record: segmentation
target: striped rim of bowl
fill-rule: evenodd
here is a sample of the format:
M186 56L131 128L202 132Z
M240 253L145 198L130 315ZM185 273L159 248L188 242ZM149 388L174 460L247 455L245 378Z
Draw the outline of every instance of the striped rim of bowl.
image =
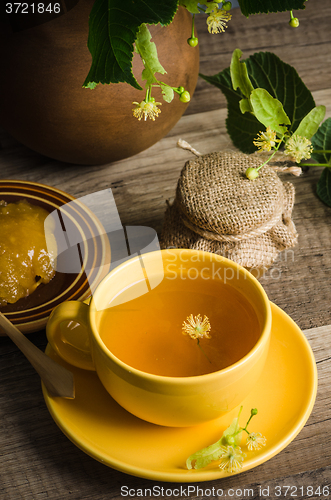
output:
M87 207L70 195L56 188L32 182L13 180L0 180L0 199L10 203L24 199L31 203L42 207L50 213L62 206L61 212L70 219L80 234L82 243L80 247L81 253L81 270L77 273L61 273L57 271L53 279L47 284L42 284L29 296L19 300L14 304L9 304L0 308L1 312L24 333L35 331L44 327L52 310L60 303L67 300L83 300L87 299L100 281L108 272L110 265L110 247L108 238L100 221Z

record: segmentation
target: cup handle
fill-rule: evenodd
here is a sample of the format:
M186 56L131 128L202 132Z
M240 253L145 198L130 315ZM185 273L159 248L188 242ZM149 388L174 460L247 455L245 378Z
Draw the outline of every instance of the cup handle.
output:
M67 362L74 366L88 370L95 370L90 348L89 333L89 321L88 317L89 311L89 306L83 302L75 301L67 301L58 305L52 312L49 318L46 328L47 338L51 346L58 355ZM65 321L73 321L79 323L78 327L71 328L61 328L61 324Z

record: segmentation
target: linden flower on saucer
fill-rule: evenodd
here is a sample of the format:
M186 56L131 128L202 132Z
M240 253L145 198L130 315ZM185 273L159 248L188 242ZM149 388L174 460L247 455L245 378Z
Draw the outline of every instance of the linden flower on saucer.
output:
M281 141L276 138L276 132L274 131L269 127L268 126L265 132L259 132L257 137L253 142L253 143L259 150L260 151L269 151L276 146L276 142L280 142Z
M246 442L249 451L251 451L260 450L262 447L266 445L266 438L261 435L261 433L255 433L253 432L248 435Z
M242 463L246 456L238 445L234 447L229 445L230 446L224 447L224 452L221 457L222 460L219 467L227 472L231 473L240 471L242 467Z
M227 11L223 9L219 9L215 8L210 14L207 20L208 29L209 33L214 34L221 33L219 32L224 32L226 27L227 27L226 22L230 21L232 16Z
M183 322L183 326L182 327L184 335L189 335L193 339L207 338L211 338L210 332L211 328L208 317L205 315L203 321L200 314L193 317L192 313L187 319L187 320Z
M297 135L293 134L287 142L286 142L284 154L292 157L291 159L297 163L300 163L301 160L310 158L313 151L313 147L311 141L304 137Z
M133 112L133 116L139 120L139 121L144 117L145 122L146 121L148 117L154 121L155 121L155 117L159 117L158 116L161 112L161 110L156 106L161 105L163 104L159 102L150 101L146 102L147 101L142 101L141 103L135 102L131 103L136 105L136 107L132 110Z

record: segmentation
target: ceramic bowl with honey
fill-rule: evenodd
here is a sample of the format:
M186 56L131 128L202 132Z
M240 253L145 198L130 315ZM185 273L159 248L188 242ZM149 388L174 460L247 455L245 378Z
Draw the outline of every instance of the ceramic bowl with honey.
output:
M36 331L44 328L51 312L57 305L66 300L84 300L91 295L91 286L101 280L105 269L110 261L110 249L108 240L100 222L92 212L82 204L74 203L74 197L56 188L36 183L17 180L0 180L0 225L2 229L0 233L0 311L16 326L24 333ZM45 242L44 223L49 214L65 209L69 212L72 224L84 242L82 246L82 266L68 273L58 272L52 256L48 254Z

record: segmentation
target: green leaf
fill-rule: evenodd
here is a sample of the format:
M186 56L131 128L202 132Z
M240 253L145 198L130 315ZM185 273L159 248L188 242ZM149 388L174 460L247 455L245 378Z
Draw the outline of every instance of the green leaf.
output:
M252 114L248 113L242 114L240 107L240 102L243 96L240 91L237 92L233 90L229 67L227 69L216 75L210 77L205 75L200 74L201 77L221 90L227 99L228 113L226 124L228 133L235 147L246 153L254 152L256 149L253 144L253 140L261 129L261 124Z
M174 97L174 93L173 88L167 85L161 84L162 93L164 101L168 102L168 103L172 102L172 101Z
M160 63L158 58L157 49L155 43L150 41L152 37L146 25L142 24L139 29L136 40L136 48L142 59L145 68L142 73L142 79L146 81L146 88L153 84L157 82L155 75L156 71L161 74L165 74L166 72L162 65Z
M322 172L321 176L317 184L317 194L320 199L327 205L331 207L331 153L319 153L313 152L312 157L319 163L326 163L330 164L330 167L326 167ZM318 130L312 138L312 144L315 150L322 150L331 151L331 118L328 118L319 128Z
M239 88L243 95L247 98L249 98L251 93L254 89L248 75L246 64L244 62L240 62L240 59L243 52L239 49L235 49L232 56L230 67L230 72L232 81L233 89L236 90Z
M273 130L282 135L287 131L287 127L283 125L290 125L290 121L283 108L282 104L279 100L274 98L265 89L259 88L252 91L250 99L254 114L259 121L266 127L269 127Z
M172 22L178 6L178 0L169 0L165 3L158 0L147 0L143 2L116 0L96 0L91 11L89 23L88 47L92 56L92 65L83 86L91 88L91 84L104 84L126 82L136 88L141 89L132 72L133 46L140 24L158 24L167 25Z
M247 17L251 14L263 13L274 12L280 12L294 10L305 9L305 0L239 0L239 5L243 14Z
M300 123L298 127L293 134L300 136L308 138L306 139L311 139L318 129L321 122L324 118L326 110L325 106L320 105L312 109L303 119Z
M260 52L254 54L244 61L247 67L248 76L254 88L263 88L268 91L270 95L281 102L284 110L291 122L290 131L295 130L301 121L316 105L310 92L302 81L294 68L280 60L275 54L268 52ZM261 123L250 113L241 114L240 102L244 96L240 90L235 91L232 86L232 82L229 67L221 72L213 76L199 75L204 79L221 90L227 99L228 109L228 114L226 122L228 132L235 147L246 153L253 153L257 148L252 144L261 128Z
M95 89L97 85L97 83L93 82L89 82L86 86L85 88Z
M331 169L330 167L326 167L323 171L319 180L317 184L317 194L320 199L327 205L331 208Z
M326 150L331 151L331 118L328 118L319 128L315 135L313 136L311 140L314 150ZM331 166L331 153L317 153L313 152L312 157L319 163L329 163Z

